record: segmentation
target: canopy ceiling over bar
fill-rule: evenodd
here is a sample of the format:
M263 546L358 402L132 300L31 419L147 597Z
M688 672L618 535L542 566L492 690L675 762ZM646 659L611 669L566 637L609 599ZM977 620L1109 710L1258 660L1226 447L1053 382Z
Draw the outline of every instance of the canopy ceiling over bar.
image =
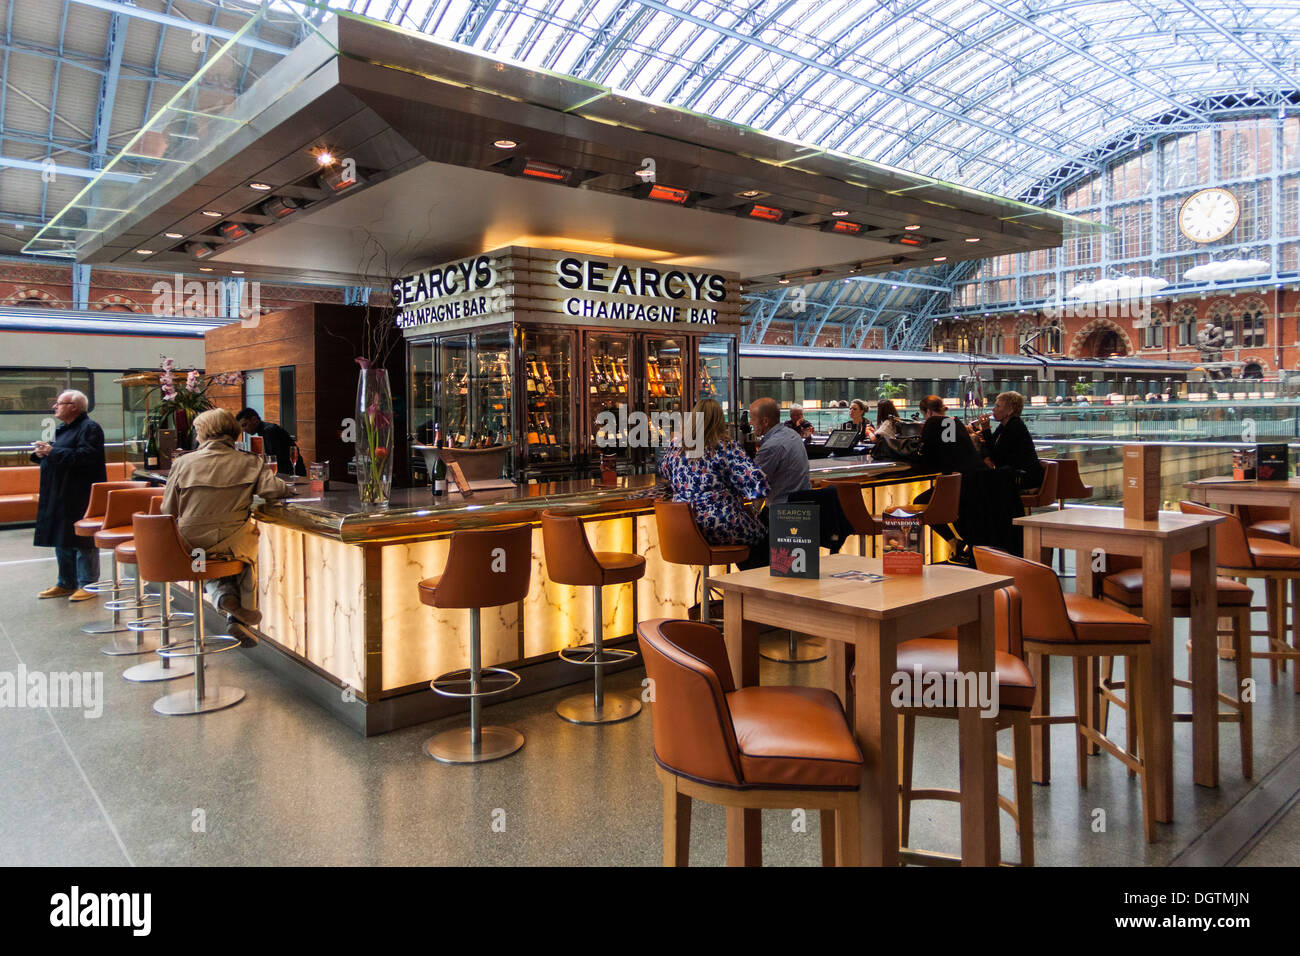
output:
M253 19L25 249L87 262L190 271L204 257L256 276L380 285L403 269L513 244L631 257L740 273L748 291L787 281L798 283L1055 246L1067 236L1100 228L1093 223L609 90L602 86L499 60L393 27L340 14L311 25L293 49L271 41L291 13L268 9Z

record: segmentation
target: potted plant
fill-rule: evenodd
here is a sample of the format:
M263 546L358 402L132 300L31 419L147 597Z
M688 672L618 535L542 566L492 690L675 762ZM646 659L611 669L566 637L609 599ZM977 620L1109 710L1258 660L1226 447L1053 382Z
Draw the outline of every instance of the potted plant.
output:
M224 373L205 376L195 369L188 370L183 381L178 386L174 359L167 357L162 361L158 387L161 394L161 400L156 410L161 422L170 421L176 430L178 447L188 450L192 447L191 433L193 420L201 413L215 407L207 393L213 385L227 386L240 384L243 380L243 374L239 372Z
M884 381L879 384L877 398L883 400L891 400L902 396L907 389L901 384L890 381Z

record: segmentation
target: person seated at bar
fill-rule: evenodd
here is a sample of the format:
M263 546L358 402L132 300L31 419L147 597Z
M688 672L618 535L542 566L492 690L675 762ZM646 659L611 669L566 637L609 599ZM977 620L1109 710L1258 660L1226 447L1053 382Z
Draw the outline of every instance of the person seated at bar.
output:
M877 420L874 430L874 436L877 441L884 439L899 437L898 423L900 418L893 402L887 399L880 399L877 405Z
M964 475L988 467L981 458L965 425L959 419L947 416L944 402L938 395L927 395L919 404L924 422L921 434L921 450L916 465L921 471L942 474L957 472ZM956 540L956 534L950 526L935 526L934 531L951 544ZM929 489L916 497L913 504L928 505L934 490ZM959 563L968 563L969 557L960 548L952 560Z
M799 435L801 439L806 439L811 436L814 430L812 424L805 419L802 407L798 405L793 405L790 410L790 418L784 423L786 427L792 429Z
M980 416L980 447L986 463L991 467L1007 467L1016 472L1020 488L1026 492L1042 485L1043 471L1030 433L1021 416L1024 408L1024 397L1016 391L1006 391L997 396L990 421L989 416Z
M875 430L866 419L867 403L861 399L854 399L849 405L850 418L849 422L840 427L844 429L853 429L855 433L855 443L875 441Z
M251 516L254 494L270 500L293 495L292 489L269 471L259 458L235 447L241 428L229 411L217 408L202 413L193 420L199 448L174 461L165 488L160 511L177 516L179 531L191 553L200 548L203 560L236 560L246 563L241 574L206 582L207 594L217 608L242 625L254 626L261 621L261 613L244 603L252 590L251 567L257 556L257 528Z
M259 436L263 439L263 453L276 458L277 473L306 476L306 467L300 456L296 464L292 462L290 449L296 445L291 435L278 424L263 421L258 412L249 406L236 413L235 419L244 433Z
M768 505L788 502L790 492L810 490L808 457L803 442L792 429L779 427L780 411L778 403L770 397L756 399L749 407L749 416L758 444L756 460L769 484Z
M695 447L685 447L680 439L675 438L659 466L659 474L670 481L674 501L690 503L703 536L712 545L754 545L765 541L768 532L745 504L745 499L756 500L769 497L770 485L762 470L730 436L721 407L715 399L702 399L693 407Z

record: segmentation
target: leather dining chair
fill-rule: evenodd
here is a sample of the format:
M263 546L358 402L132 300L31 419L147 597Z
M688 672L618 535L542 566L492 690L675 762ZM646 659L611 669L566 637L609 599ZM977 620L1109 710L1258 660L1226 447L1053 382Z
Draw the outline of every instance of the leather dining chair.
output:
M858 865L860 859L858 802L863 759L838 697L826 688L776 686L735 687L722 635L713 625L693 621L658 619L639 623L637 633L650 685L655 759L664 797L663 856L665 866L688 866L692 799L698 799L728 808L728 865L743 862L746 850L730 837L735 816L766 808L799 808L820 810L822 865Z
M1219 722L1239 723L1242 769L1243 776L1248 779L1253 776L1251 703L1240 695L1241 682L1250 675L1249 657L1239 649L1250 642L1252 588L1229 577L1219 576L1216 580L1217 617L1231 619L1231 630L1227 632L1237 664L1237 694L1218 694L1219 701L1231 710L1219 712ZM1140 614L1143 604L1144 580L1141 557L1106 554L1106 575L1101 581L1102 598L1132 613ZM1190 555L1185 552L1174 556L1171 562L1171 587L1170 610L1173 617L1191 618ZM1112 680L1110 659L1102 658L1100 669L1101 703L1097 716L1097 730L1104 735L1107 729L1109 705L1126 706L1113 692L1124 687L1124 682ZM1129 720L1129 750L1135 749L1135 729ZM1191 722L1191 713L1174 713L1175 722ZM1191 680L1174 678L1175 687L1192 688Z
M1021 494L1021 498L1027 514L1037 507L1048 507L1059 503L1058 492L1060 462L1050 459L1045 459L1040 462L1043 468L1043 477L1039 489Z
M1183 514L1226 515L1226 519L1217 529L1217 559L1219 574L1235 578L1265 580L1267 620L1267 651L1254 652L1251 640L1243 641L1238 654L1246 653L1245 672L1249 676L1253 659L1262 657L1270 662L1270 683L1277 684L1280 663L1292 660L1299 662L1294 669L1294 691L1300 694L1300 631L1292 629L1292 645L1286 643L1287 619L1286 585L1290 585L1293 604L1300 573L1300 548L1272 538L1248 536L1240 518L1188 501L1178 503Z
M1145 620L1091 596L1064 593L1052 567L985 547L975 547L974 554L978 571L1013 577L1021 598L1021 645L1039 688L1029 724L1037 729L1045 783L1050 762L1049 728L1051 724L1066 723L1076 727L1076 757L1079 786L1087 785L1087 758L1091 743L1113 755L1140 778L1145 839L1153 843L1156 835L1152 801L1153 782L1145 762L1153 747L1153 723L1145 718L1152 696L1150 657L1150 624ZM1090 677L1093 659L1101 657L1124 657L1130 679L1126 695L1137 730L1138 753L1122 748L1091 726L1088 716L1093 695L1098 692ZM1054 656L1070 657L1074 661L1075 715L1050 715L1049 659Z

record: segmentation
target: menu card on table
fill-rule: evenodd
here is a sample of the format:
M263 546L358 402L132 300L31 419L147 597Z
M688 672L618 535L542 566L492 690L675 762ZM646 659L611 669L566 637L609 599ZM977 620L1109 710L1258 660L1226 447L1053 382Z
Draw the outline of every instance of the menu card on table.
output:
M921 550L921 509L908 506L899 506L883 512L882 519L883 532L882 537L883 545L882 564L885 575L921 575L923 568L923 560Z
M1284 481L1289 478L1289 449L1287 444L1283 443L1275 444L1260 444L1256 446L1256 472L1258 480L1265 481L1273 480Z
M1154 520L1159 513L1161 502L1161 455L1159 445L1128 445L1123 447L1123 510L1126 518L1140 520Z
M788 503L771 506L769 516L770 562L769 572L773 576L799 577L815 579L819 577L820 539L819 508L816 504Z

